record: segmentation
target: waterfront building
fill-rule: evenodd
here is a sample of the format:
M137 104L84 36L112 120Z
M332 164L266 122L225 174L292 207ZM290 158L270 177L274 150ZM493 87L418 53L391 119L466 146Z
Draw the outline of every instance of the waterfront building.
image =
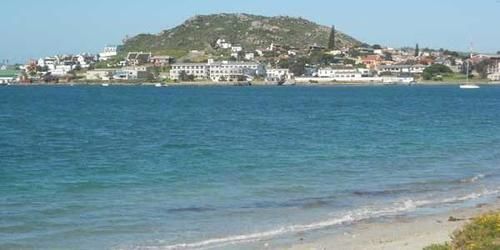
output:
M180 77L183 71L186 75L193 75L195 79L200 80L207 79L208 77L208 64L206 63L174 63L176 64L172 64L170 72L170 79L175 80L180 80Z
M147 79L151 79L153 76L148 67L142 66L135 66L131 67L125 67L120 69L114 72L113 79L120 80L130 80Z
M256 76L259 64L252 62L232 62L224 61L222 62L216 62L208 64L207 65L209 77L212 81L233 81L239 80L245 78Z
M289 69L281 68L268 68L270 69L266 69L266 80L269 81L277 81L291 79L292 75L289 71Z
M114 69L96 69L92 70L88 70L85 74L85 76L86 80L90 80L90 81L94 80L103 81L109 81L113 75L114 75L115 71Z
M328 67L326 68L319 68L318 71L318 77L323 78L331 78L340 81L353 81L362 77L362 74L358 69L352 68L336 69Z
M378 70L379 74L384 73L389 73L397 75L400 74L422 74L426 66L421 64L417 64L415 65L379 65Z
M170 79L175 80L179 80L183 71L187 75L192 75L197 80L204 80L208 79L214 81L228 81L237 80L249 76L254 76L258 74L259 68L259 64L254 62L231 62L225 61L219 62L215 62L211 60L207 63L178 63L172 64L170 72Z

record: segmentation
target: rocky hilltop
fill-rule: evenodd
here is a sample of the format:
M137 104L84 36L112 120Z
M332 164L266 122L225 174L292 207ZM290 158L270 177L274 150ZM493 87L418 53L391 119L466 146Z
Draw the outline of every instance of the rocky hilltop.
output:
M302 18L298 18L285 16L269 17L246 14L215 14L213 15L200 15L192 17L180 25L171 29L165 30L158 34L140 34L134 37L126 39L124 43L124 51L150 51L158 53L176 50L212 50L217 39L222 38L233 44L238 44L247 49L265 48L272 43L287 45L298 48L304 48L315 43L322 46L327 46L330 32L330 26L320 25ZM337 30L336 35L336 42L338 46L362 44L359 41Z

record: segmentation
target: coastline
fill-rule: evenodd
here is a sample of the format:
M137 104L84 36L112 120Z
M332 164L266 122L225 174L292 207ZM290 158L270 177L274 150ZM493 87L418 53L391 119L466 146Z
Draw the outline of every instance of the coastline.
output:
M155 87L155 84L159 83L171 87L179 87L190 86L194 87L205 86L240 86L235 82L221 82L203 81L181 82L139 82L135 81L131 82L119 81L114 82L112 81L94 81L92 82L77 81L73 82L46 83L44 82L22 83L12 83L11 86L100 86L105 83L111 86L142 86ZM285 85L280 87L299 86L407 86L410 84L402 83L390 83L368 82L317 82L313 83L307 82L297 82L292 85ZM439 81L419 81L410 85L412 86L456 86L467 83L465 81L455 81L451 82ZM488 86L496 86L500 85L500 82L490 81L471 81L471 83ZM275 83L260 81L253 81L251 86L279 86Z
M410 85L402 83L395 83L391 84L377 83L349 82L335 82L313 83L298 83L288 86L279 86L280 87L289 87L298 86L302 87L329 86L351 86L362 87L385 86L456 86L466 83L464 82L452 82L430 81L418 82ZM55 83L34 82L36 83L14 83L9 86L84 86L90 86L101 87L102 83L106 83L110 86L140 87L155 87L155 83L127 82L98 82L99 83L81 82ZM165 87L242 87L263 86L274 87L272 86L278 87L278 85L261 82L252 82L252 86L240 86L232 82L183 82L181 83L160 83L165 85ZM499 86L500 82L470 82L484 86Z
M272 246L268 249L293 250L339 249L362 250L376 250L389 249L412 250L421 250L425 247L434 244L441 244L450 241L450 236L455 230L459 229L472 218L488 212L500 210L500 197L496 197L495 201L487 204L479 204L474 207L462 208L458 208L448 211L436 214L413 217L398 217L380 222L361 222L351 227L342 234L338 234L329 235L326 233L322 236L318 238L309 240L305 237L301 236L294 236L292 245L273 248Z

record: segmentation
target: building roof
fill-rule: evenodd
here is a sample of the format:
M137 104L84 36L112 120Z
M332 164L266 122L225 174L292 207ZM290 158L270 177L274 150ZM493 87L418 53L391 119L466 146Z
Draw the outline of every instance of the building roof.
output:
M18 75L20 71L16 70L0 70L0 77L14 77Z

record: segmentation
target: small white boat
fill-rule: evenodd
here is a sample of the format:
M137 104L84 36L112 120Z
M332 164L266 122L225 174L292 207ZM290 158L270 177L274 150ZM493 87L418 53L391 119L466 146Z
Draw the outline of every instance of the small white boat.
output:
M468 59L466 62L467 69L466 67L466 84L464 84L460 85L460 89L477 89L481 88L477 85L469 83L469 72L470 62ZM470 58L472 58L472 46L471 49Z
M463 89L477 89L481 88L477 85L473 84L467 84L463 85L460 85L460 88Z
M102 83L101 86L105 87L109 87L109 84L107 83Z

